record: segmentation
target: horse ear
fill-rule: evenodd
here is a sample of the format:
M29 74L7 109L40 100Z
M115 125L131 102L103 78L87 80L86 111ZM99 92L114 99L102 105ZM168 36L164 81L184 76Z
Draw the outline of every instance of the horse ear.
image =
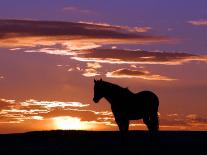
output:
M100 80L102 83L102 78Z
M96 81L94 77L94 83L98 82Z

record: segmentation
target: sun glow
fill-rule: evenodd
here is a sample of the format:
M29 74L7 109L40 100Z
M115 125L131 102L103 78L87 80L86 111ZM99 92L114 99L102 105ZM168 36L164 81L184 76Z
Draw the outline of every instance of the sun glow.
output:
M88 127L86 126L81 122L80 118L76 117L65 116L63 117L57 117L53 118L56 128L66 130L78 130L85 129Z

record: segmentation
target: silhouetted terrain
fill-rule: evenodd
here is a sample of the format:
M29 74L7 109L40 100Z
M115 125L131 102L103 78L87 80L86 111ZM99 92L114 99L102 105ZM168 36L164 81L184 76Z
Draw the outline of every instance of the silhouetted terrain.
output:
M144 131L129 131L129 141L128 148L124 149L119 142L119 133L111 131L103 132L105 131L68 131L59 130L55 131L47 131L31 132L19 134L8 134L0 135L0 155L13 154L45 154L56 154L60 155L64 154L73 155L83 154L96 155L122 154L141 155L151 154L168 155L168 154L177 155L179 154L184 155L194 154L196 155L203 154L207 154L207 132L192 132L164 131L160 132L158 136L158 140L153 142L149 141L148 137L148 133Z

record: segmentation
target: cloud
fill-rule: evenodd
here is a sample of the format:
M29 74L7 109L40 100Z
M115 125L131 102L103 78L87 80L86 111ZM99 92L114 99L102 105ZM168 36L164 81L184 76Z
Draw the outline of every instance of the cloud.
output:
M110 30L120 30L130 32L134 32L132 33L136 32L140 32L139 33L143 32L147 32L151 30L152 28L148 26L140 27L142 26L137 27L139 26L134 27L124 26L116 25L112 25L107 23L103 23L93 22L80 21L79 23L89 24L92 25L103 26L103 28Z
M112 49L105 49L97 48L99 49L84 50L73 56L71 58L79 61L92 62L106 63L115 64L153 64L174 65L178 65L189 62L194 61L198 61L207 62L207 57L198 55L185 53L171 52L164 52L158 51L152 52L140 50L132 50Z
M77 54L71 51L59 49L53 48L42 48L40 49L26 50L23 52L30 53L45 53L54 55L58 55L69 56Z
M200 116L196 114L188 114L187 116L186 114L186 119L190 122L194 124L195 123L199 123L197 122L202 123L206 123L207 125L207 115L206 117L204 116Z
M99 63L95 62L93 63L87 63L87 67L90 68L94 69L98 69L102 67Z
M86 107L90 105L88 104L83 104L79 102L69 102L53 101L39 101L32 99L31 99L20 103L21 106L34 106L32 105L42 106L46 108L52 108L59 107L63 108L70 107Z
M93 12L93 11L85 9L83 9L73 6L67 6L62 9L63 12L74 13L88 14L92 14Z
M89 105L90 104L85 104L78 102L72 102L52 101L39 101L32 99L27 100L19 102L14 100L2 99L0 99L0 107L1 105L0 114L0 123L19 123L23 122L27 120L44 120L49 119L55 117L65 116L78 117L86 121L95 121L97 117L112 117L112 113L108 111L96 111L88 109Z
M98 72L94 69L85 69L84 73L82 75L86 77L93 77L101 74L97 73Z
M198 20L192 20L187 22L195 26L207 26L207 20L205 19L202 19Z
M39 120L43 119L43 116L40 115L48 113L55 109L59 109L57 108L63 109L69 107L77 108L81 108L89 106L88 104L83 104L79 102L71 102L51 101L40 101L34 100L32 99L21 102L18 102L14 100L0 99L0 103L1 108L0 113L0 122L2 122L2 119L5 120L10 123L12 122L15 123L19 123L25 120L31 119L35 120Z
M21 48L12 48L9 50L13 51L17 51L23 49Z
M19 102L14 100L4 99L0 99L0 107L1 105L0 114L0 124L19 124L29 120L30 122L35 121L44 121L53 120L58 119L64 123L68 122L72 123L73 121L81 123L85 129L90 129L94 128L99 129L117 129L117 124L115 123L113 115L111 111L96 111L91 109L87 104L83 104L78 102L73 102L51 101L39 101L32 99ZM174 114L160 115L160 123L161 129L172 129L181 130L185 129L188 130L192 130L196 129L201 130L207 129L207 116L203 115L193 114L186 114L188 115L172 113ZM134 129L146 129L146 126L140 121L135 123L131 123L130 127Z
M93 63L89 63L85 64L87 65L86 69L85 69L83 74L82 75L86 77L93 77L97 75L101 75L97 72L97 69L102 68L102 67L99 63L95 62Z
M131 32L147 32L153 28L150 27L134 27L131 29L128 30Z
M5 106L11 105L15 103L15 100L1 99L0 100L0 104L1 102L0 107L1 108Z
M178 129L185 130L206 130L207 128L207 116L204 115L192 114L183 115L185 114L179 114L173 113L175 114L169 114L165 116L163 116L161 115L160 121L161 127L166 128Z
M0 75L0 80L5 78L4 77L4 76Z
M131 33L133 32L128 33L120 31L120 28L116 28L110 29L106 26L97 25L93 24L80 23L68 22L46 21L19 20L0 20L0 35L1 33L0 42L0 47L5 47L20 48L25 46L28 47L34 47L38 45L42 45L49 46L60 44L65 47L69 50L75 50L95 48L99 47L103 45L120 44L144 44L165 42L169 42L171 39L161 36L147 35L136 33Z
M154 80L169 81L173 81L177 79L170 78L168 77L155 74L152 74L148 71L135 70L125 69L119 69L111 72L109 72L105 75L108 77L115 78L138 78L148 80Z

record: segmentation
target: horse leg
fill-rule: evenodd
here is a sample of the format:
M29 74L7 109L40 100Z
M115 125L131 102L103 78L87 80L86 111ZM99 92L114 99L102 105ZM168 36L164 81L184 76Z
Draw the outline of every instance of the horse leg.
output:
M149 111L145 114L143 118L143 122L147 125L147 127L150 132L154 132L156 133L159 129L159 120L157 112L158 109L154 107L151 107Z
M149 138L151 142L154 138L154 133L153 128L152 119L151 121L149 116L145 116L143 119L143 121L146 125L148 129L149 133Z
M116 120L117 123L121 134L121 141L122 145L126 145L127 143L128 135L129 121L130 120L123 119L119 119L121 120Z
M129 124L129 120L125 120L125 122L124 120L121 126L123 127L121 127L122 129L121 128L122 136L122 140L125 144L127 142L128 138L128 132Z
M143 117L143 119L144 125L145 123L149 131L151 130L151 126L149 118L149 116L147 116Z
M151 128L151 129L153 132L157 132L159 129L159 120L157 112L153 112L150 116Z
M154 141L155 140L157 136L157 132L159 128L159 122L157 113L152 113L148 116L146 116L143 118L143 122L146 124L149 131L149 135L150 139Z
M151 128L150 132L151 130L150 134L151 138L153 141L157 139L157 135L159 128L159 120L157 112L153 112L150 116L150 120Z

